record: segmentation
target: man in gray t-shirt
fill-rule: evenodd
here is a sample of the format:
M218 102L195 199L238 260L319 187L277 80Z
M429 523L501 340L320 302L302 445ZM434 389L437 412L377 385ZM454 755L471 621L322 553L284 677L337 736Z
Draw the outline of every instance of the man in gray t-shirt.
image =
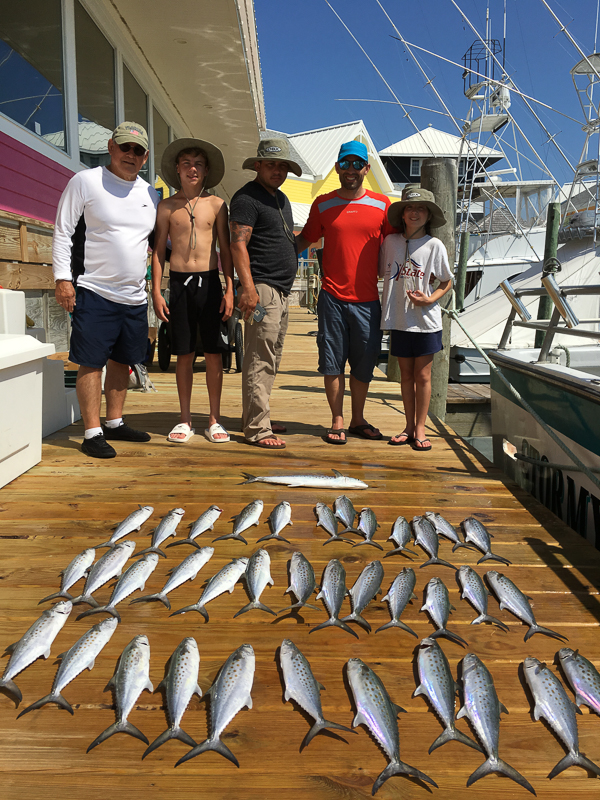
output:
M288 198L279 190L290 170L299 176L303 173L300 166L289 158L289 145L286 139L269 139L260 142L256 156L244 160L243 168L256 170L256 178L240 189L233 197L230 208L231 250L234 266L241 284L238 306L245 320L245 350L242 374L242 426L246 442L266 449L284 449L286 443L277 436L277 432L285 432L283 427L271 423L269 401L271 390L279 367L288 321L288 300L297 269L297 256L291 207ZM255 313L258 304L265 311L264 316L257 322L262 313Z

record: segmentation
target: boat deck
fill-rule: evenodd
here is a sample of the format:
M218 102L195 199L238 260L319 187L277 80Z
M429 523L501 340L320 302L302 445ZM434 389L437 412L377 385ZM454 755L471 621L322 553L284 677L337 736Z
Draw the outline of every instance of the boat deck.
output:
M426 558L420 548L413 563L403 556L386 557L373 547L335 543L322 547L327 535L315 525L313 507L318 499L331 505L339 491L279 487L262 483L240 485L242 471L261 476L285 472L327 472L333 468L368 482L368 490L348 492L356 508L373 507L382 526L375 537L385 549L394 519L437 510L454 524L473 514L494 534L493 550L512 561L510 568L488 561L477 570L500 569L531 595L537 621L570 637L568 643L600 667L600 554L469 448L444 425L430 423L433 450L428 453L351 438L345 447L329 447L320 437L329 421L322 380L316 372L315 318L304 310L293 310L281 371L272 395L272 417L288 425L287 450L271 453L242 443L239 428L241 375L225 374L222 421L232 433L232 444L214 446L202 436L207 417L196 415L196 436L185 446L169 445L164 437L178 419L174 371L150 373L159 393L129 393L128 422L153 434L148 445L117 444L118 458L107 462L88 459L80 453L81 422L44 441L42 462L0 491L0 646L16 642L43 610L37 600L59 588L58 572L82 549L107 540L111 529L140 504L154 506L155 514L133 538L141 551L160 516L178 505L185 509L184 527L214 502L224 510L213 533L200 536L200 545L232 530L228 519L256 497L264 500L263 524L248 531L249 546L229 540L216 543L214 556L194 582L185 584L169 596L174 610L197 601L203 581L235 556L252 554L257 539L269 532L265 521L275 504L286 498L291 503L293 524L282 533L291 542L267 542L275 584L264 591L262 601L277 611L289 604L287 566L292 551L301 550L313 564L318 581L329 558L342 560L350 587L369 560L382 558L385 592L402 566L415 566L418 597L401 617L422 639L435 629L426 614L419 612L426 582L437 574L446 581L455 610L448 623L488 665L509 715L502 715L499 754L525 776L544 800L582 799L597 796L600 781L573 767L550 782L546 776L566 752L544 723L533 721L520 663L530 654L551 665L561 643L540 634L524 644L525 626L490 598L489 612L509 625L509 634L490 626L469 626L476 613L460 596L452 569L419 566ZM303 800L370 797L373 781L386 765L386 757L362 725L357 735L321 733L300 753L300 745L312 722L290 702L285 705L277 652L283 638L291 638L310 661L315 678L327 688L322 694L324 718L349 726L355 714L344 667L350 657L360 657L380 675L393 701L408 711L398 717L401 759L431 776L439 786L434 796L451 800L463 795L468 776L483 762L483 755L454 741L428 755L428 748L443 729L424 697L414 697L416 639L398 628L369 634L357 626L358 640L336 627L309 634L312 626L327 619L324 610L274 617L257 610L232 619L248 601L243 584L208 605L209 624L194 612L171 618L162 604L120 604L122 622L90 672L80 675L62 692L76 710L73 716L51 704L18 719L12 700L1 694L0 749L3 799L105 800L110 797L175 799L280 798ZM201 655L199 684L206 693L225 658L245 641L257 652L252 709L238 713L223 738L240 761L240 770L216 753L206 753L173 770L187 745L172 740L142 761L143 743L119 733L86 755L86 748L115 718L110 694L103 693L123 647L140 632L150 637L152 683L159 685L169 656L185 636L196 637ZM20 710L49 692L55 674L54 657L70 647L100 615L76 622L74 612L52 646L52 659L38 661L14 679L24 695ZM365 415L388 436L403 430L400 388L378 373L371 387ZM151 741L167 727L161 694L143 693L129 718ZM470 800L498 800L529 796L508 778L492 775L476 783L467 793ZM581 751L600 764L600 719L585 707L578 718ZM392 777L377 793L382 798L426 797L430 789L406 777ZM207 736L207 704L194 697L181 725L198 743ZM166 575L192 548L167 549L144 593L156 592L164 583ZM457 565L477 563L478 553L442 542L439 556ZM381 596L363 612L374 630L390 619ZM439 639L454 671L466 650L446 639ZM206 394L199 363L193 407L206 409ZM109 587L97 591L98 601L108 599ZM457 727L473 736L465 719Z

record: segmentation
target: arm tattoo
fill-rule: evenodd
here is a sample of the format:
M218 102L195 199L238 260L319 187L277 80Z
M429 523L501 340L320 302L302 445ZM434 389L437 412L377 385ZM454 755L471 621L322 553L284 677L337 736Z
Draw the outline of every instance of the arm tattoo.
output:
M253 229L252 227L232 221L230 222L231 238L231 244L240 242L247 245L251 237Z

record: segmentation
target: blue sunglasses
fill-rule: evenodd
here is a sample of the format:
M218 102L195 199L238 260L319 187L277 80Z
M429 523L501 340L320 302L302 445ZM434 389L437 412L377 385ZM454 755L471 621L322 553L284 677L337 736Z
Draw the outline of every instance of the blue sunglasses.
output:
M360 171L366 166L366 162L360 159L352 160L345 159L338 162L339 168L344 171L349 169L351 165L355 170Z

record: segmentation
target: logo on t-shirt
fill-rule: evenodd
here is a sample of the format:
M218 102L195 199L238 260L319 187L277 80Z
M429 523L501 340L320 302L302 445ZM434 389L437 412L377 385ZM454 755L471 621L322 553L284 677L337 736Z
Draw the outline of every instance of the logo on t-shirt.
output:
M391 277L392 280L399 280L400 277L405 278L409 277L424 279L424 272L419 264L411 257L408 262L401 264L396 261L394 264L396 270Z

